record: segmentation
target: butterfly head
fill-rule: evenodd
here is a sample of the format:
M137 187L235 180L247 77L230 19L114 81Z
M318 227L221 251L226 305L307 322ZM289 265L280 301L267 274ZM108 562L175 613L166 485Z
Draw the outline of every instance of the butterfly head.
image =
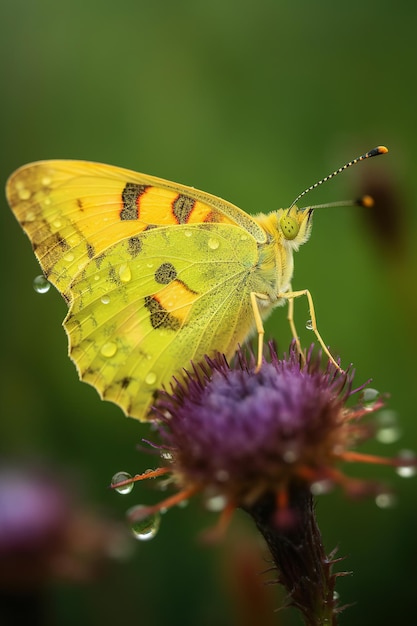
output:
M279 229L283 239L287 241L293 249L298 249L298 247L307 241L311 232L313 208L298 209L295 205L286 210L282 210L278 212L278 219Z

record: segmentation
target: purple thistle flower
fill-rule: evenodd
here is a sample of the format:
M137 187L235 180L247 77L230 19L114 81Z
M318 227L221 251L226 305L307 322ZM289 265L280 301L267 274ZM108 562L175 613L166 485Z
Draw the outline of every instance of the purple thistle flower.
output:
M139 480L168 474L179 492L154 506L133 508L128 516L132 525L199 492L210 498L219 498L223 508L218 525L211 536L217 536L226 526L234 510L240 507L250 514L266 540L279 573L279 580L288 591L289 601L303 612L307 624L329 623L336 624L337 609L333 597L336 575L332 573L333 560L325 555L315 518L312 495L317 484L340 484L352 496L382 491L380 485L347 477L337 467L341 461L357 461L399 465L401 461L357 453L354 448L373 434L373 430L364 418L381 407L384 401L379 397L374 398L371 405L364 405L364 386L352 390L353 371L342 372L329 363L325 370L321 370L321 358L314 356L311 348L303 364L294 343L288 355L279 360L274 346L270 343L270 357L256 373L254 358L240 350L231 366L221 355L193 367L193 373L187 373L182 381L175 380L170 391L160 392L154 410L161 443L161 456L169 461L166 466L135 477ZM356 396L356 405L350 406Z

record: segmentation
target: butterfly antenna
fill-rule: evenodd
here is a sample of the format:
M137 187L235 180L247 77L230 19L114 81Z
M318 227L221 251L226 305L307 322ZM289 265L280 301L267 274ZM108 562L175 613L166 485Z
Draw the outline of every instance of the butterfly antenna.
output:
M305 195L342 172L354 165L369 158L383 154L387 154L388 150L385 146L378 146L373 149L360 156L340 167L336 170L330 174L314 184L309 187L299 194L291 204L289 208L290 209Z

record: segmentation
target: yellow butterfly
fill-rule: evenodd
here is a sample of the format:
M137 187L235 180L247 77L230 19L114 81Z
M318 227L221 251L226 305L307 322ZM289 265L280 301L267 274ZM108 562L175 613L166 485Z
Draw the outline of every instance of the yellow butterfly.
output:
M308 290L292 291L293 252L310 237L313 207L298 210L295 204L305 193L357 162L388 151L383 147L378 147L342 167L298 196L290 208L252 217L229 202L193 188L113 166L89 162L60 160L42 161L23 166L12 174L7 184L7 198L18 220L28 236L46 277L63 295L70 309L63 323L69 339L69 355L76 365L81 379L94 386L102 397L119 405L127 416L146 420L156 392L193 360L197 362L205 355L218 351L230 357L241 343L256 329L259 339L258 368L262 360L263 321L274 307L289 302L289 319L293 335L298 341L293 319L293 299L304 294L308 298L313 329L324 351L333 360L317 330L312 299Z

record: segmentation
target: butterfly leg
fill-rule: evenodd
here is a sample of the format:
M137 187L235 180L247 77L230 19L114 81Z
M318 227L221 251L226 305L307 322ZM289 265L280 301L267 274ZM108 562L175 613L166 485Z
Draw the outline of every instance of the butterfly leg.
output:
M256 374L260 370L262 363L263 350L264 336L265 333L261 315L259 310L259 306L257 300L260 299L269 301L269 298L263 294L254 292L251 292L250 296L254 317L256 328L258 335L258 343L257 362L255 370Z
M292 335L296 345L297 350L304 364L306 360L305 355L305 351L302 351L301 344L294 320L294 298L290 298L288 301L288 308L287 319L289 323Z
M293 319L294 299L303 296L307 297L311 322L311 327L323 351L336 368L340 371L343 371L340 366L333 357L324 342L318 330L317 325L315 311L312 297L309 289L297 291L291 291L284 293L278 294L277 298L284 298L288 300L289 305L288 318L293 336L296 342L297 348L303 358L303 354L298 336L296 332L295 324Z

